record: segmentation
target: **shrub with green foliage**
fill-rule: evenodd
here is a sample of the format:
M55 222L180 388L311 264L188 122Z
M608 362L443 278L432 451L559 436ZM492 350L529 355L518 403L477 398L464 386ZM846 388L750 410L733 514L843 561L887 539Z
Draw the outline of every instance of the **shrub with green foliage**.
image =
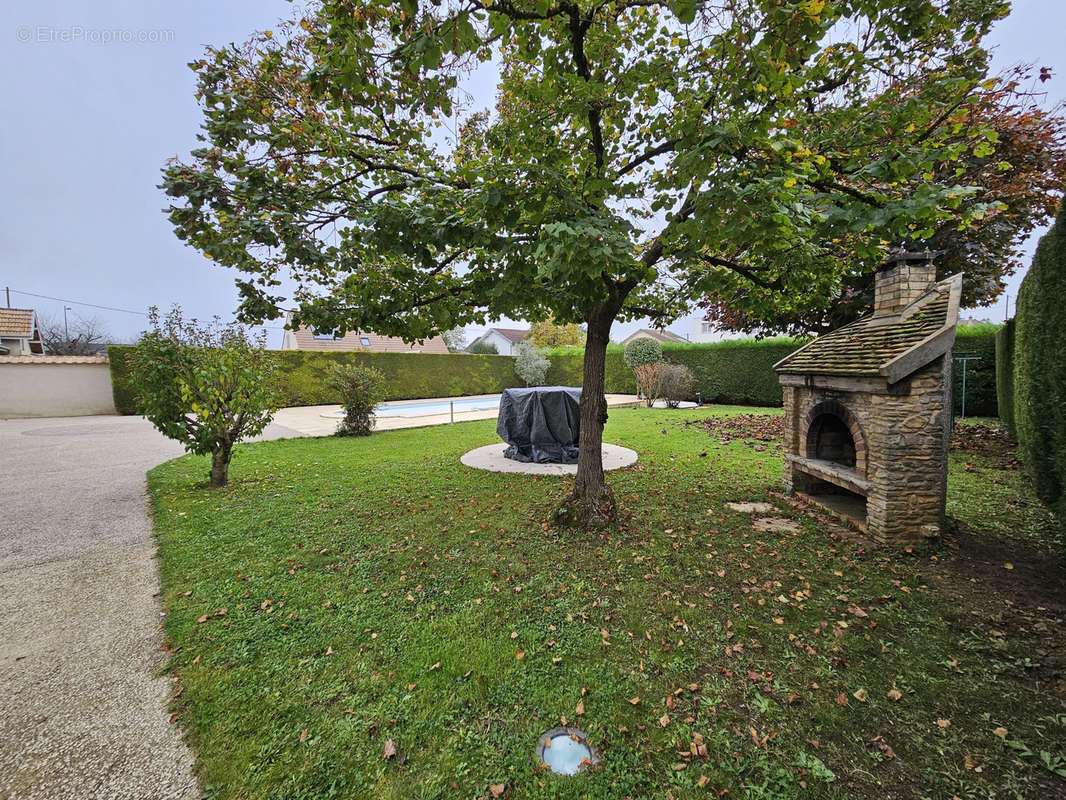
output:
M346 414L335 434L341 436L369 436L373 427L375 408L384 400L386 392L386 382L381 372L371 367L349 364L336 366L328 385L339 394Z
M998 405L996 393L996 335L1002 326L998 324L986 323L958 326L952 356L968 355L978 359L966 362L966 416L994 417L998 415ZM955 415L962 414L962 362L953 362L953 402Z
M1011 436L1016 437L1016 430L1014 408L1014 359L1015 337L1015 319L1012 318L997 331L995 339L995 350L997 405L999 417Z
M658 366L662 374L659 379L659 393L669 408L677 408L681 401L690 399L693 395L693 390L695 379L691 369L682 364L665 364Z
M1066 350L1063 346L1063 333L1066 329L1066 201L1060 204L1056 223L1040 240L1031 266L1022 283L1018 296L1015 335L1014 410L1017 435L1023 459L1033 475L1038 496L1066 520L1066 375Z
M265 349L265 338L251 339L242 327L234 324L224 325L217 319L207 326L184 318L181 309L176 306L161 320L155 306L149 310L150 330L143 334L130 363L131 379L138 406L157 429L166 436L181 442L189 453L212 455L210 486L226 486L233 446L243 439L260 433L271 420L277 407L278 395L274 385L275 361Z
M498 355L498 347L493 343L481 341L477 341L470 346L469 351L471 354L486 355Z
M514 369L517 376L524 381L526 386L539 386L543 385L551 364L550 360L546 357L541 349L527 341L523 341L518 344L514 365Z
M624 348L624 362L632 369L645 364L651 364L661 362L663 357L661 344L653 339L642 337L629 342Z

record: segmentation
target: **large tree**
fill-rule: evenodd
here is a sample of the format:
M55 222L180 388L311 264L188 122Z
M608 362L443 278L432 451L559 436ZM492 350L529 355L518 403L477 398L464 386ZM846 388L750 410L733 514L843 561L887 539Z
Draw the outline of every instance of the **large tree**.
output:
M965 272L962 304L967 307L992 305L1006 288L1006 279L1023 266L1025 242L1034 230L1050 223L1066 180L1066 119L1061 105L1044 110L1039 87L1051 75L1049 70L1018 67L982 85L948 120L964 150L957 160L941 160L935 167L936 177L978 187L973 199L993 206L989 214L974 225L960 227L951 219L942 219L921 246L937 252L937 277ZM748 286L744 299L762 292L771 302L736 303L731 292L708 297L700 304L706 311L706 318L726 330L758 332L824 333L853 321L872 307L875 292L872 269L844 275L838 287L820 303L801 308L776 309L772 302L775 287ZM989 132L975 143L970 138L975 130Z
M164 180L176 233L211 259L240 271L241 317L248 322L276 318L287 303L297 306L293 321L320 330L371 329L416 340L457 325L507 317L586 324L579 465L565 515L589 525L611 520L615 502L601 470L605 351L613 321L651 315L665 322L708 293L773 285L792 307L803 308L882 255L888 243L925 234L947 218L963 223L985 211L954 178L937 179L935 166L982 140L957 143L947 122L985 78L987 57L980 40L1007 5L997 0L447 0L329 0L295 21L258 35L245 45L213 49L194 65L204 117L203 146L166 169ZM478 66L499 71L494 107L471 104L464 78Z

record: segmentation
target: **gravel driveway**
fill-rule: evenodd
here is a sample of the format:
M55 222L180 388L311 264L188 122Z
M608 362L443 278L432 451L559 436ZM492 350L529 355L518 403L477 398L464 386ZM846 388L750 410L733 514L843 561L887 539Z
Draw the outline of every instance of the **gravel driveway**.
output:
M165 662L153 540L145 490L145 470L182 453L181 446L160 436L145 420L131 417L0 420L0 798L81 800L199 798L192 757L165 712L170 680L152 676ZM263 438L294 436L297 432L272 425Z

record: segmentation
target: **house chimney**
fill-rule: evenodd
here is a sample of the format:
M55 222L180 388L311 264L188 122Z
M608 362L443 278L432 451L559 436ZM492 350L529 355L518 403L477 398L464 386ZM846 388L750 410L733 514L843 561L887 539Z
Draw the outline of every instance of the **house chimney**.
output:
M914 252L907 252L902 250L890 252L889 258L875 275L875 288L874 317L897 315L929 289L935 282L936 269L933 262L937 253L932 251Z

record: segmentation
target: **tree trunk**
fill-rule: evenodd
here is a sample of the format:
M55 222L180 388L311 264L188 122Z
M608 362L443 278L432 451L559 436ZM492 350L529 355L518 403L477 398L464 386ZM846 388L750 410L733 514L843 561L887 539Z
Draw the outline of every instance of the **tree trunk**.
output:
M606 484L602 463L602 432L607 419L607 405L605 395L605 362L610 330L615 314L609 307L599 306L589 313L584 356L582 394L580 406L579 458L572 492L557 513L557 520L583 527L596 528L610 524L615 518L616 509L612 489Z
M212 464L210 476L210 487L214 488L226 486L228 482L228 470L232 453L232 444L226 443L212 453Z

